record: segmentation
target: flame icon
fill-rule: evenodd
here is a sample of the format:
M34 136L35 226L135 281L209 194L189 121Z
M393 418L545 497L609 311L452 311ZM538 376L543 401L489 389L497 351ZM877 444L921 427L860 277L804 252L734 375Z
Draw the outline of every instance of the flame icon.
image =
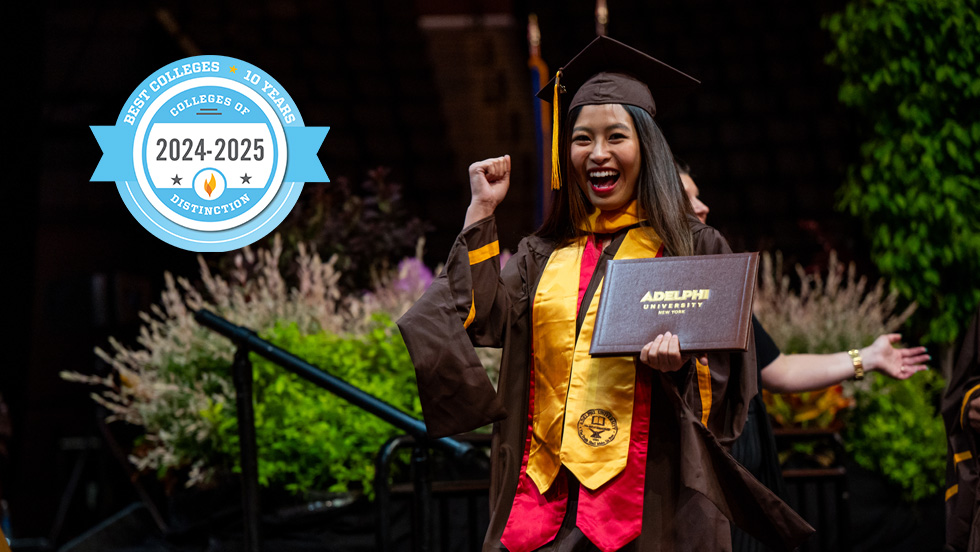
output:
M208 195L210 197L213 191L216 189L217 185L216 180L213 173L212 173L209 180L206 181L204 185L204 190Z

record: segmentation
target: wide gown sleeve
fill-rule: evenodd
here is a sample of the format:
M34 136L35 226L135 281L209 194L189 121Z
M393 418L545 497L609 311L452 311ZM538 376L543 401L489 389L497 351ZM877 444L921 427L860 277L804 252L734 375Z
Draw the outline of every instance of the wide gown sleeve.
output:
M708 354L708 367L697 366L697 384L686 389L685 400L707 428L724 447L730 448L741 432L746 421L750 402L757 392L757 376L754 345L745 353L730 353ZM727 254L732 252L726 240L713 227L698 225L693 229L695 241L695 255ZM754 339L750 334L749 343L754 344Z
M947 460L946 519L947 546L956 550L980 550L980 511L977 492L980 485L977 434L970 425L967 416L970 401L980 396L980 310L979 308L961 345L942 403L942 413L947 431L948 447Z
M707 498L723 515L771 549L780 550L794 550L813 533L813 529L795 512L733 459L727 451L741 432L745 423L750 401L757 392L757 368L755 360L754 335L749 335L750 349L743 353L708 354L708 370L696 365L696 373L687 386L676 388L681 394L673 393L665 386L665 397L676 402L680 425L680 472L683 485ZM715 229L695 222L692 226L696 255L724 254L732 252L727 243Z
M503 418L506 413L473 346L499 347L513 304L512 295L520 294L520 278L512 274L502 280L495 220L491 216L465 228L455 241L444 269L420 299L397 323L402 334L415 367L423 412L430 437L441 437L475 429ZM516 254L510 264L516 266L518 259Z

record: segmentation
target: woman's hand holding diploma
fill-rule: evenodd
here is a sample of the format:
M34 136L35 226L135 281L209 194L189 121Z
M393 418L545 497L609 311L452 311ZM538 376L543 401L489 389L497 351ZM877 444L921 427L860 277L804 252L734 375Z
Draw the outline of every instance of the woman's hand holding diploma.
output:
M639 357L641 362L661 372L673 372L679 370L690 358L692 354L681 354L678 336L668 331L647 344L641 350ZM697 358L704 365L708 364L706 356L702 355Z

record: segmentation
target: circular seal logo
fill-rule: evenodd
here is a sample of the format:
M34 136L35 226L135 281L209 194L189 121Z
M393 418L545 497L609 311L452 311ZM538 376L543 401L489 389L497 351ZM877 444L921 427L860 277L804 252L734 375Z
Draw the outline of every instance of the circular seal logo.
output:
M293 208L305 182L329 182L316 154L329 128L304 126L300 112L285 89L268 74L242 60L220 56L196 56L169 64L140 83L120 113L115 126L91 127L104 153L91 180L113 180L130 213L152 234L176 247L199 252L232 250L248 245L271 232Z
M613 441L618 432L618 427L616 419L611 412L603 409L590 409L583 414L580 418L577 425L579 437L588 445L594 447L599 447L608 444Z

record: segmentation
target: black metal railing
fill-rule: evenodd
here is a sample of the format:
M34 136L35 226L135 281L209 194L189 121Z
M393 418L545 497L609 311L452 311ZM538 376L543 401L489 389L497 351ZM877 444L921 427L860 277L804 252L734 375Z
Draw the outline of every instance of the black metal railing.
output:
M782 470L785 487L785 501L817 530L817 535L800 546L800 552L849 552L852 548L850 536L850 502L846 470L842 463L846 455L840 435L832 430L815 428L811 429L779 428L774 430L774 437L781 450L785 450L793 442L808 442L820 444L823 449L833 452L834 464L824 467L787 468Z
M235 325L204 308L195 312L195 318L198 323L232 340L237 346L232 367L236 398L241 454L245 551L256 552L260 551L258 479L258 457L252 396L252 368L248 352L255 353L389 423L412 437L414 442L411 458L416 516L413 539L413 549L417 551L430 551L432 540L431 485L428 466L430 448L444 451L461 460L477 459L475 449L470 445L450 438L432 439L428 438L425 424L388 403L324 371L294 355L260 338L250 329Z
M439 463L446 458L434 455L431 460L435 469L429 490L432 507L423 514L430 516L426 522L439 529L438 545L434 547L441 551L456 550L480 550L489 522L489 456L476 456L477 462L456 463L451 466ZM396 541L400 535L393 525L391 514L398 511L396 504L407 495L415 495L413 485L403 482L396 482L392 472L399 450L415 448L415 441L410 435L398 435L388 440L376 456L375 486L376 519L376 539L378 552L392 552L399 548ZM486 452L491 444L491 435L487 433L461 434L458 439ZM421 513L413 509L410 516L414 524L419 526Z

